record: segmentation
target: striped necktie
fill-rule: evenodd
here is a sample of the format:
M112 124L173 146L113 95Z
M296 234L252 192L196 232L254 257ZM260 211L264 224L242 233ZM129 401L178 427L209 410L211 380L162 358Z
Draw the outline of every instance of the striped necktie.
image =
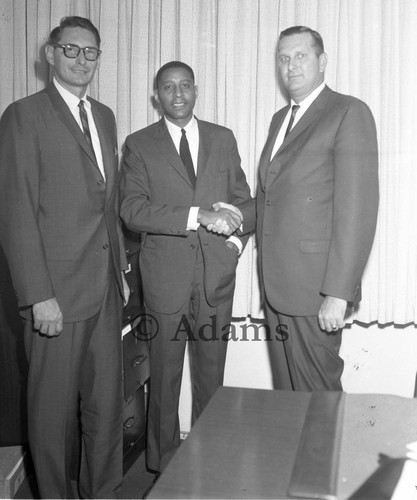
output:
M80 117L84 133L85 136L87 141L91 147L94 153L94 151L90 130L89 126L88 121L86 110L84 106L84 101L80 99L79 105L78 103Z

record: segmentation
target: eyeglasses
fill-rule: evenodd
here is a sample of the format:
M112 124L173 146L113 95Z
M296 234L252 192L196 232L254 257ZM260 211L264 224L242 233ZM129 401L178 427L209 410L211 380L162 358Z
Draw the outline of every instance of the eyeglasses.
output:
M52 45L56 48L58 47L63 49L64 55L68 58L77 58L81 50L82 51L86 60L90 61L94 61L98 58L102 51L96 48L92 47L86 47L82 48L77 45L73 44L56 44Z

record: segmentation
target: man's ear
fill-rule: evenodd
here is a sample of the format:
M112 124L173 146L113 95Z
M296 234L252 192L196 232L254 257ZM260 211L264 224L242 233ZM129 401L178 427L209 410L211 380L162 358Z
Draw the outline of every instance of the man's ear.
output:
M325 70L327 65L327 54L323 52L319 57L319 68L320 72L324 73Z
M162 108L159 101L157 89L154 89L153 95L152 95L151 99L152 105L157 112L162 116L163 116L164 112L163 114Z
M50 45L46 45L45 48L45 52L46 58L49 64L54 65L54 47Z

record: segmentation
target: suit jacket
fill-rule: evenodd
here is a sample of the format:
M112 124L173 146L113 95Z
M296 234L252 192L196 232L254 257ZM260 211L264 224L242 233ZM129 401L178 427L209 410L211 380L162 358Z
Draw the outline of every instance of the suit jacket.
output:
M121 186L121 216L128 228L134 231L143 233L143 243L140 256L140 263L145 301L148 307L158 312L176 313L187 299L193 277L196 248L201 245L205 268L205 288L207 300L212 307L232 297L235 283L235 271L238 260L237 252L227 247L224 236L214 234L201 227L196 231L186 231L190 206L197 206L209 209L213 203L221 201L238 206L243 213L245 234L255 228L255 209L240 161L236 142L231 130L214 124L198 120L199 134L199 150L196 185L194 190L163 119L160 121L127 137L123 163ZM249 236L242 236L243 244Z
M277 310L284 314L300 316L317 314L324 296L328 295L354 302L360 300L360 280L372 246L377 218L378 196L378 163L376 129L372 115L367 105L355 98L337 93L325 87L286 138L271 162L270 158L275 140L289 107L282 108L273 117L268 138L260 159L257 199L257 231L261 280L268 301Z
M122 294L121 271L126 265L117 208L118 202L117 178L118 172L116 126L112 110L90 98L93 114L100 140L106 177L105 183L97 164L94 154L79 126L54 85L50 84L45 90L11 104L0 121L0 226L1 242L8 260L19 304L29 318L30 305L56 296L65 322L80 321L91 317L99 310L108 280L109 265L113 268Z

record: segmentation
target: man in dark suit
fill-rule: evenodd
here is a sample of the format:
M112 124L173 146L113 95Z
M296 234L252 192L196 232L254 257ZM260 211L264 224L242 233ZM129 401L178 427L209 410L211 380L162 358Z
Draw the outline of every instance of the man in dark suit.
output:
M100 38L98 31L88 19L67 16L51 33L46 48L46 59L54 69L54 79L45 90L11 104L5 111L0 124L0 226L1 242L8 260L20 308L25 320L25 343L30 366L28 384L29 441L40 493L43 498L72 498L71 471L74 444L77 438L78 416L80 411L82 432L81 465L79 484L80 494L85 498L116 498L120 491L122 476L122 434L121 324L122 302L128 293L122 272L126 265L118 215L118 167L115 117L109 108L86 96L86 91L98 65Z
M340 379L343 369L339 351L347 307L360 300L360 280L373 243L378 208L377 145L375 124L369 108L358 99L334 92L323 83L327 60L321 36L310 28L297 26L281 32L278 45L277 58L279 76L291 99L291 103L273 116L268 138L260 159L257 199L257 232L261 281L264 294L267 317L271 332L270 353L275 388L289 390L342 390Z
M159 122L135 133L127 138L121 178L121 216L128 228L143 233L143 243L140 256L140 267L146 309L153 317L160 332L151 340L151 386L148 420L147 461L149 469L161 471L180 444L178 409L185 345L188 338L191 363L193 402L192 417L194 422L223 381L228 332L231 319L235 274L238 258L248 236L241 236L254 228L255 209L240 161L236 142L232 132L226 128L196 119L193 114L197 92L192 69L182 62L174 61L163 66L156 75L154 96L164 116Z

